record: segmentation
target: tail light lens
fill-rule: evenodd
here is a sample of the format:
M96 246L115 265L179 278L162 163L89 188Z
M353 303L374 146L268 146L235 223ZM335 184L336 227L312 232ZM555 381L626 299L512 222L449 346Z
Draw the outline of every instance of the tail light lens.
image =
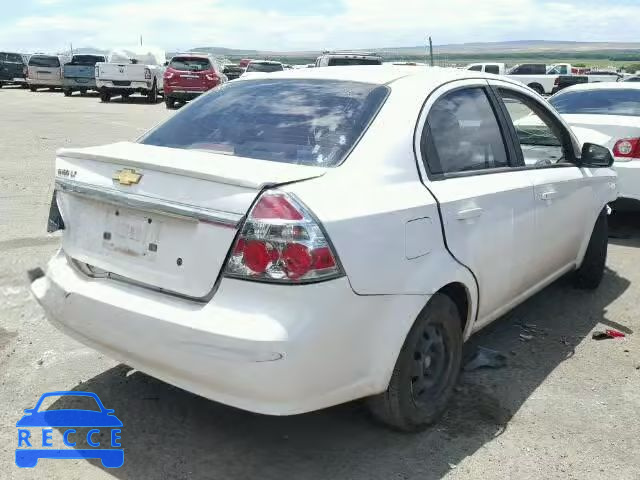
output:
M215 72L211 72L213 73L209 73L205 74L205 76L206 80L214 84L214 85L218 85L220 83L220 79Z
M640 159L640 138L632 138L628 139L624 139L617 141L613 149L614 156L619 159Z
M279 283L306 283L334 278L344 275L337 256L320 224L306 208L291 195L274 190L263 193L250 212L242 227L225 268L225 276Z
M145 79L150 80L152 77L151 72L149 68L146 68L144 69Z

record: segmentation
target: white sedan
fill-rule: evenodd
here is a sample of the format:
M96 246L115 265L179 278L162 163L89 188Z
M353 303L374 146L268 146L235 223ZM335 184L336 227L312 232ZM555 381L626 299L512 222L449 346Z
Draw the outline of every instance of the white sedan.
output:
M592 83L570 87L553 96L550 101L574 130L580 141L594 142L606 146L612 150L615 158L615 166L619 179L620 198L615 208L640 210L640 83L622 82L619 83Z
M462 70L364 66L295 70L271 74L268 78L238 80L211 91L135 142L58 151L56 162L56 198L50 218L51 229L64 228L62 246L44 271L32 270L32 291L52 323L74 338L155 377L214 400L254 412L279 415L298 414L365 397L375 415L394 428L413 431L435 422L455 390L464 340L564 274L572 272L579 287L596 288L602 279L607 250L607 203L616 198L616 179L609 150L595 145L581 147L566 124L544 100L520 83ZM536 127L536 135L515 128L514 118L537 114L546 128Z

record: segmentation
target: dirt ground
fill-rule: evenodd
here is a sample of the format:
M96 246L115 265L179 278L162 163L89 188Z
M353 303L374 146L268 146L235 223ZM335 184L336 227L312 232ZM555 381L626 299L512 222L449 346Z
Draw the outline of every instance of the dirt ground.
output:
M301 416L277 418L252 414L211 402L132 370L69 339L51 326L29 293L25 271L44 264L58 247L59 237L45 234L45 224L51 195L55 149L64 146L81 146L134 139L147 129L172 114L161 105L147 105L141 99L102 105L96 97L64 98L62 94L2 88L0 96L0 236L0 478L95 479L109 478L130 479L208 478L213 479L510 479L640 479L640 340L635 332L640 330L640 216L616 217L606 276L600 289L593 293L575 290L562 279L474 337L466 349L471 353L478 344L505 353L508 363L504 369L464 372L454 401L444 419L435 427L418 435L395 434L372 423L359 402ZM15 424L26 408L32 408L42 393L59 390L94 391L123 422L124 467L106 470L95 460L41 460L35 469L18 469L14 463L17 434ZM592 331L611 327L629 334L625 340L592 341ZM524 342L519 334L531 335L533 339Z

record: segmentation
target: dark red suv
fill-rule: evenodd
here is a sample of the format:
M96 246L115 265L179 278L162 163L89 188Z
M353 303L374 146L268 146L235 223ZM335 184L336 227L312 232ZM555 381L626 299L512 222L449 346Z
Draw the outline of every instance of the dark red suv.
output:
M227 77L223 74L215 61L211 57L200 55L181 55L172 58L164 75L164 97L167 108L173 109L177 102L184 103L217 86L224 82L228 81Z

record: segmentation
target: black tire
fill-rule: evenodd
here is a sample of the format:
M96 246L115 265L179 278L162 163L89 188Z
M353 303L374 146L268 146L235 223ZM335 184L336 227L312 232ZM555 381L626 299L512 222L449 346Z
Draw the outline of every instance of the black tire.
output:
M35 92L37 91L37 87L35 86L30 86L29 88L31 92Z
M68 97L72 96L73 91L69 89L65 89L63 90L64 96Z
M574 278L574 283L577 288L593 290L599 286L603 278L605 269L608 247L608 216L605 208L600 214L596 222L581 266L576 270Z
M82 96L86 95L87 91L87 89L80 89L80 95Z
M101 102L105 103L109 103L111 99L111 95L110 93L106 91L102 91L101 93L100 91L100 98Z
M151 90L149 91L147 95L147 99L148 103L153 104L157 104L158 100L158 91L156 81L154 80Z
M414 432L423 430L436 422L445 410L452 395L460 373L463 341L460 314L454 302L445 294L435 294L415 322L406 339L399 355L387 391L368 399L368 406L374 417L391 428L406 432Z
M0 90L2 88L4 84L2 83L0 83Z
M533 84L528 85L530 88L540 95L544 95L545 93L545 92L543 88L540 84L535 83Z
M171 110L176 108L176 100L171 97L165 97L165 102L166 108Z
M21 88L24 89L25 89L29 88L28 84L23 84L25 83L21 84Z

